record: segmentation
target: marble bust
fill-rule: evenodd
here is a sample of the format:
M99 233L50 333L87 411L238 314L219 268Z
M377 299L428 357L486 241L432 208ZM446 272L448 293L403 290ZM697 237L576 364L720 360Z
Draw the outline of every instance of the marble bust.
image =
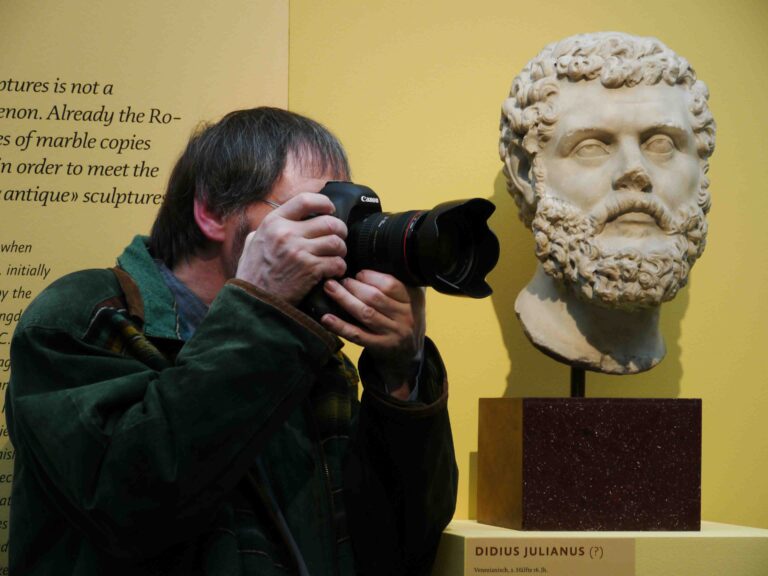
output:
M509 96L502 105L500 148L508 188L519 209L520 218L533 232L538 263L533 278L516 299L515 309L528 338L541 351L570 366L614 374L629 374L651 369L665 356L665 344L659 329L660 304L672 299L686 283L692 266L705 248L710 197L706 173L715 142L715 125L707 104L708 92L686 60L655 39L609 32L574 36L549 45L515 77Z

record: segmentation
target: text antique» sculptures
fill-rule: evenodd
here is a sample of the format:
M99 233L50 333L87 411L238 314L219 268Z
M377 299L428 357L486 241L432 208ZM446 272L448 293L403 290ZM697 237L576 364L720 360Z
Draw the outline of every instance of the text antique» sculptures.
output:
M653 368L666 354L658 324L660 304L673 298L686 283L691 267L704 250L710 201L706 173L715 142L715 124L707 105L708 91L685 60L656 39L635 37L620 33L599 33L574 36L548 46L517 75L502 110L500 149L509 190L518 205L522 221L533 231L539 264L533 278L517 298L515 309L528 337L537 348L556 359L576 367L616 374L629 374Z

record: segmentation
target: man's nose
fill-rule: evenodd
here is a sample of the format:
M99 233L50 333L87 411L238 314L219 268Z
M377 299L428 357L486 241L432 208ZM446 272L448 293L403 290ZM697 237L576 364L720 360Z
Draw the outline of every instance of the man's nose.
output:
M650 176L645 166L645 161L639 148L632 145L626 145L621 147L619 165L612 181L613 189L617 191L622 190L637 190L648 193L653 191Z

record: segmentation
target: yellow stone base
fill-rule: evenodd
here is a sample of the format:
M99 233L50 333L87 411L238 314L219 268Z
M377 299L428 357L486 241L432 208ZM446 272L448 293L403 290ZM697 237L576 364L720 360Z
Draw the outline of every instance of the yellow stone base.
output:
M454 520L444 532L432 576L477 576L481 574L543 574L547 576L580 576L610 574L618 576L768 576L768 530L702 521L701 532L526 532L485 525L469 520Z

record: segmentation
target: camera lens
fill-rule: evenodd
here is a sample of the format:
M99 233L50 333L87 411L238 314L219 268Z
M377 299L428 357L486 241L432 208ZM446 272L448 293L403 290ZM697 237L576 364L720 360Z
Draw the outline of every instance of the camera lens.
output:
M367 268L392 274L408 285L430 286L443 293L465 295L478 298L490 295L491 289L484 280L485 276L497 263L499 251L498 241L487 225L487 219L496 207L483 198L442 204L429 211L419 210L397 213L374 213L351 225L347 240L348 251L347 258L349 274Z
M391 274L397 277L406 284L421 285L425 283L419 272L413 247L414 233L425 213L424 211L410 211L402 213L378 213L370 215L350 227L347 240L348 253L347 255L348 269L354 272L363 269L372 269Z
M499 243L486 222L496 208L490 201L478 198L443 203L430 210L416 210L399 213L382 213L378 196L372 189L349 182L331 181L320 192L333 201L336 216L347 224L347 275L352 275L363 269L377 270L394 276L407 285L416 286L431 286L441 293L479 298L488 296L493 292L484 279L496 264L499 256ZM319 319L325 314L332 313L354 323L343 310L325 295L322 286L318 284L299 305L301 309L314 318Z

